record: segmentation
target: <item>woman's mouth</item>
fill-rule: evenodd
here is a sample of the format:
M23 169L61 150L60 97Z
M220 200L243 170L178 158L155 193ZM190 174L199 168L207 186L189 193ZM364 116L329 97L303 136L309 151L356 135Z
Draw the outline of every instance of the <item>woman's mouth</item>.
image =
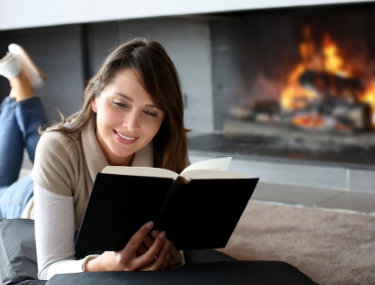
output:
M131 143L138 139L138 137L133 137L127 136L118 132L115 129L114 132L116 136L117 134L117 137L122 141L120 142Z

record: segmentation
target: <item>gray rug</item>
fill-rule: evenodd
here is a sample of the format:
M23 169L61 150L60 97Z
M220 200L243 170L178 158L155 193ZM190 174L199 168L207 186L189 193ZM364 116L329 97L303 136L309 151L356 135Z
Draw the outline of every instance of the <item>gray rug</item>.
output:
M293 265L319 284L348 284L352 285L375 284L375 213L366 214L340 210L332 210L302 207L261 202L251 201L248 205L227 246L222 251L240 260L281 260Z

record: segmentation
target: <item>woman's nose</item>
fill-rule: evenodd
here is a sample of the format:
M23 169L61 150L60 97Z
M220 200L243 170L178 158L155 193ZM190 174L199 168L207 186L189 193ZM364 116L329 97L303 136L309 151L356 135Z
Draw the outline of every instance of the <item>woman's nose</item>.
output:
M123 123L127 128L129 130L134 130L138 128L139 128L140 123L140 119L138 113L133 111L128 113L127 113L123 121Z

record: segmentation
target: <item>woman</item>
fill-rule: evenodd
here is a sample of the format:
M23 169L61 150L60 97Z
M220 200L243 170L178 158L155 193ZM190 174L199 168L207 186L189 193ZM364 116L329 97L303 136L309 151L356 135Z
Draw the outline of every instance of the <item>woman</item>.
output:
M153 222L148 222L137 231L123 249L117 252L108 251L101 254L89 255L79 259L74 250L74 236L80 225L96 173L100 171L107 165L153 166L166 168L179 172L188 165L186 131L183 124L183 108L180 84L177 73L173 64L163 48L156 42L144 40L134 40L119 47L110 54L99 71L90 81L85 91L83 107L80 111L60 123L46 129L38 143L32 175L34 183L35 213L35 226L39 279L47 280L56 274L89 271L117 271L173 269L183 263L182 255L167 238L166 233L153 230ZM241 279L254 280L256 285L271 273L276 275L275 279L298 280L299 284L312 282L289 265L276 263L253 262L241 269ZM23 67L12 73L14 63L11 59L5 66L0 61L0 74L5 75L9 78L12 86L12 94L20 94L18 98L23 98L23 103L34 99L32 90L38 86L41 76L36 68L31 76L26 76ZM208 261L223 259L215 255L202 258ZM199 268L194 278L200 279L202 272ZM201 251L196 259L202 260L198 257L207 253ZM226 272L236 264L230 263ZM224 262L218 269L226 267Z
M161 45L155 42L137 39L120 46L109 55L98 72L89 82L84 95L84 102L81 110L57 125L49 127L42 136L38 145L32 175L35 185L35 222L39 275L39 279L48 279L58 273L89 271L142 270L158 270L177 267L182 262L182 256L166 237L165 232L152 231L152 222L146 224L138 230L124 248L120 251L88 256L82 259L76 259L74 249L74 235L80 225L96 173L100 171L107 165L140 166L152 166L165 168L179 172L187 166L187 142L186 131L183 124L183 105L179 80L175 67ZM147 237L151 230L153 238Z
M30 161L34 162L35 150L39 137L38 128L47 122L45 111L39 98L34 96L34 90L40 88L46 80L46 76L34 63L23 48L15 43L9 46L9 52L5 57L0 60L0 74L8 79L11 86L11 90L10 95L3 100L0 111L0 214L0 218L19 218L24 214L25 217L31 217L23 212L27 204L33 195L33 183L31 177L28 175L18 180L23 159L24 148L26 148Z

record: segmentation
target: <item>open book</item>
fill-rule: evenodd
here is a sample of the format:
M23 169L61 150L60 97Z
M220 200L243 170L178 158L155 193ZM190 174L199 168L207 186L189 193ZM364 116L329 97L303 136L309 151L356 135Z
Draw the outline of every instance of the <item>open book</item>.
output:
M190 249L221 248L225 247L243 212L258 182L259 178L250 178L245 174L227 171L231 158L220 158L193 163L180 174L165 169L146 167L135 167L107 166L97 175L76 241L76 250L119 250L123 248L134 233L144 224L149 221L153 221L156 229L166 231L167 236L178 249Z

